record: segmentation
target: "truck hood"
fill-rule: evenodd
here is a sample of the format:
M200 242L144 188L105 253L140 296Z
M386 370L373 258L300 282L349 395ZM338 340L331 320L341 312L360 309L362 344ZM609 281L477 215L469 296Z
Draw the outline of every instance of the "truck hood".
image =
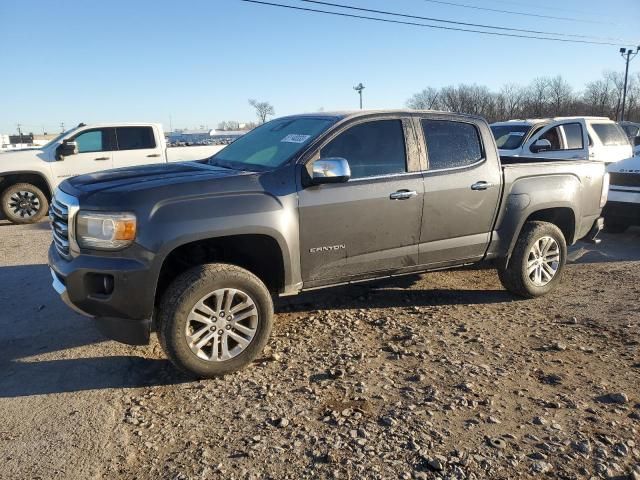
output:
M608 173L640 173L640 157L634 157L626 159L610 164L607 168Z
M18 150L3 151L0 155L0 163L1 167L0 174L8 168L15 169L19 169L21 164L29 160L32 161L37 158L45 159L45 154L43 150L39 149L22 149Z
M69 179L62 183L60 188L70 194L84 196L88 194L105 193L124 193L143 190L147 190L186 182L203 181L249 174L249 172L212 166L202 162L186 162L182 163L158 164L122 168L82 175Z

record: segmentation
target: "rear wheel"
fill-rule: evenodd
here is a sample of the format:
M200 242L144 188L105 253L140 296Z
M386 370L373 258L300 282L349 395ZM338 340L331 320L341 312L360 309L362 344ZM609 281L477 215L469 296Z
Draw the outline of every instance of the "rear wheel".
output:
M1 201L2 210L6 218L13 223L18 224L29 224L37 222L43 218L48 211L49 205L46 195L37 187L31 184L25 183L20 183L8 187L2 194Z
M193 268L178 277L167 290L162 299L159 316L159 331L160 342L168 357L179 369L202 378L213 377L233 372L246 366L259 355L268 341L272 327L273 307L271 296L265 285L253 274L239 267L226 264L208 264Z
M507 267L498 269L499 278L506 289L515 294L527 298L533 298L547 294L557 286L561 279L566 261L567 252L566 241L562 232L556 225L545 222L535 221L526 223L521 232Z

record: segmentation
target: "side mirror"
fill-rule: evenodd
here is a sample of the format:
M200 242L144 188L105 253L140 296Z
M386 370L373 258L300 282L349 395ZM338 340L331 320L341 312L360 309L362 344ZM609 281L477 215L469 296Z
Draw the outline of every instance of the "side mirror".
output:
M532 146L531 144L530 151L533 153L537 153L545 151L549 151L552 150L552 146L550 141L546 139L538 139Z
M58 146L56 150L56 160L62 160L63 157L73 155L77 153L77 143L74 141L63 141L63 143Z
M343 158L329 158L319 159L313 162L311 166L311 183L315 185L331 183L340 183L347 182L351 176L351 171L347 160Z

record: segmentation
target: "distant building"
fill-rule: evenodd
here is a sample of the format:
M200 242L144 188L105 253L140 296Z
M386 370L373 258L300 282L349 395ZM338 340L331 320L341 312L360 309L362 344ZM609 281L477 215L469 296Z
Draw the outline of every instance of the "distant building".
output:
M207 130L179 130L172 132L166 134L167 139L170 144L187 144L191 145L225 143L229 143L248 132L241 130L234 131L214 130L205 129Z

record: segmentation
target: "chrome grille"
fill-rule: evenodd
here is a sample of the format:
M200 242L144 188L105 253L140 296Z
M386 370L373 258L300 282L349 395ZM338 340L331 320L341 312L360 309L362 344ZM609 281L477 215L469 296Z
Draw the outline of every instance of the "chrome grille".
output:
M70 245L69 224L69 206L62 202L57 196L52 199L52 201L49 214L52 232L53 242L57 251L64 259L71 259Z

